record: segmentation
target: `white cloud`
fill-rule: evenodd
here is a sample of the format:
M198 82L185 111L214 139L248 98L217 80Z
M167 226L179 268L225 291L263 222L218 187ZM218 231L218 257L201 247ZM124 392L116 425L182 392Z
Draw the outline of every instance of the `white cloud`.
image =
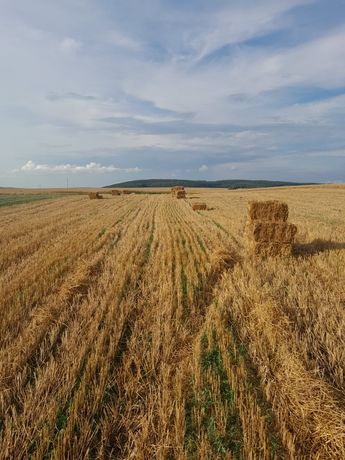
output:
M281 0L278 2L275 0L268 0L257 2L235 2L211 15L207 18L207 22L204 26L202 33L197 34L191 38L191 42L196 51L198 60L220 48L227 45L240 43L251 38L256 37L277 29L288 26L288 21L284 18L284 14L295 7L314 2L314 0Z
M130 168L118 168L112 165L106 166L102 165L99 163L91 162L85 165L81 165L63 164L57 165L37 164L30 160L24 165L20 169L20 171L29 172L58 173L93 173L100 174L98 173L119 172L129 172L127 173L139 172L142 170L138 167Z
M209 170L207 169L209 169L207 165L203 164L199 169L199 172L205 172Z
M327 125L331 124L335 125L338 121L342 126L345 115L345 98L344 94L339 96L331 97L321 101L316 101L300 104L295 104L280 110L279 114L275 119L279 122L299 124Z
M345 86L345 28L341 27L313 40L287 49L277 50L257 48L253 49L247 48L237 50L232 58L214 62L212 65L192 69L190 65L171 62L161 64L145 62L141 67L141 71L131 73L123 83L126 90L140 98L153 101L157 106L172 110L196 113L195 120L215 123L222 122L256 124L265 111L275 111L269 103L275 99L273 94L270 101L269 92L296 86L330 88ZM266 98L258 109L260 114L256 113L255 100L259 95Z
M12 0L2 7L0 25L0 60L2 64L0 92L0 113L2 132L0 139L0 170L12 170L23 163L23 153L32 160L22 167L17 182L29 183L41 172L80 172L81 180L95 183L100 178L87 172L124 171L111 165L137 165L166 176L177 166L176 151L188 165L188 174L198 174L198 170L208 176L214 174L214 164L240 161L243 157L243 164L257 163L257 156L271 154L277 158L286 151L308 152L318 148L338 149L344 146L345 97L330 98L326 95L341 94L345 84L345 23L337 9L343 11L338 0L294 10L297 7L315 0L265 0L173 2L142 1L112 2L106 7L90 0L72 0L57 2ZM51 158L45 144L69 146L55 148ZM216 172L220 177L231 170L220 166ZM40 158L50 158L56 165L41 164ZM58 183L61 177L47 175L49 180ZM124 160L124 155L133 155L132 161ZM123 170L136 172L137 167Z
M115 46L122 48L125 48L131 50L138 50L141 46L141 44L137 41L130 37L126 35L125 35L118 30L111 30L110 32L109 30L107 37L109 42Z
M65 53L67 54L71 54L77 51L82 47L82 43L70 37L66 37L61 41L59 45L61 50Z
M231 163L223 163L218 165L213 169L217 169L221 171L227 170L230 171L235 171L239 169L239 166Z
M307 152L306 155L308 157L322 157L326 159L336 157L344 158L345 156L345 149L338 149L334 150L327 150L315 151Z

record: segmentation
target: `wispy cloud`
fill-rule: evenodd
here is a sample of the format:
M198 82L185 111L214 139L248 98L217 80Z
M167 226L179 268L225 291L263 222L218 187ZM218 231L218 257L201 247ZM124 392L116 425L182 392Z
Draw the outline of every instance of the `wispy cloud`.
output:
M30 160L20 168L20 171L29 172L56 173L89 173L93 174L106 173L117 172L136 173L141 171L141 169L137 167L131 168L119 168L112 165L105 166L99 163L91 162L85 165L61 164L56 165L40 164L36 164Z
M314 0L280 0L279 2L268 0L269 1L251 2L229 2L229 5L216 11L210 15L202 31L196 34L191 39L191 43L195 50L198 60L228 45L238 44L255 37L261 36L275 30L288 27L291 23L284 15L295 7L314 2Z
M70 100L81 101L95 101L99 100L99 97L91 95L86 95L73 92L61 93L61 94L54 92L49 92L46 97L47 100L52 101L66 101Z
M219 0L215 2L200 0L184 2L147 0L91 1L69 0L60 4L38 0L27 2L13 0L2 7L0 22L0 60L2 67L0 78L0 171L17 171L18 184L37 184L34 178L39 172L47 184L58 183L58 172L73 172L76 183L102 184L105 173L113 173L116 178L143 176L150 171L151 177L176 175L215 178L226 176L261 178L312 179L312 172L317 170L317 180L345 179L344 147L345 91L345 3L338 0L323 2L319 0ZM32 159L21 168L23 157ZM319 149L323 155L309 155Z
M138 41L124 34L118 30L113 29L109 31L108 32L106 36L110 44L111 44L117 47L124 48L130 50L139 50L141 47L141 43Z
M73 53L77 51L82 47L82 43L81 42L70 37L65 37L60 43L60 48L64 53L68 54Z

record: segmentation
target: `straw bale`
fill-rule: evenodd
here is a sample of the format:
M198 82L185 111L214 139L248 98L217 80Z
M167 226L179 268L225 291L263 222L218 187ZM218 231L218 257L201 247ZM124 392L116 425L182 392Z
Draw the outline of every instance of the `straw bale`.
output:
M121 191L119 190L112 190L111 192L113 196L116 196L121 195Z
M90 199L101 199L104 197L98 192L91 192L88 194L89 198Z
M207 210L207 207L206 203L202 202L195 202L197 203L193 203L192 208L194 210Z
M183 191L185 190L184 186L175 186L171 188L171 192L174 193L176 193L178 191Z
M121 192L124 194L131 194L132 193L131 190L128 190L126 189Z
M297 231L297 227L293 224L285 222L278 222L256 221L249 221L245 232L247 237L257 242L267 242L288 243L292 243L294 240Z
M186 198L186 192L183 190L178 190L175 195L177 199L182 199Z
M269 243L265 242L258 242L252 241L248 243L247 248L253 256L258 256L263 258L270 257L278 256L283 257L287 257L291 256L292 252L292 243L281 243L273 242Z
M253 201L249 203L248 210L249 218L252 220L268 221L281 222L286 222L288 218L288 206L286 203L277 201L276 199L271 201Z

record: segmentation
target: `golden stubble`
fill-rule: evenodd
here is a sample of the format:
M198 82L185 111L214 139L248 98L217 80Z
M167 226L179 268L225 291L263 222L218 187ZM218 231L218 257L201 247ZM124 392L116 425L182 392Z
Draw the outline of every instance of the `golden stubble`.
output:
M67 459L101 458L134 459L336 459L345 458L344 400L345 260L345 189L339 186L230 191L187 189L187 199L177 200L168 194L104 195L104 200L89 200L86 194L0 209L0 405L1 427L0 458ZM293 255L285 258L252 258L247 254L244 234L248 202L255 200L279 200L289 204L289 219L298 229ZM205 202L208 211L192 211L195 200Z

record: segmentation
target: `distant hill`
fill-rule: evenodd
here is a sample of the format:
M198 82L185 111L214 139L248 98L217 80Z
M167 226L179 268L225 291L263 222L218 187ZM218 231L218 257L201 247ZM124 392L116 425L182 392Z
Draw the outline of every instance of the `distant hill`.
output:
M173 187L178 185L186 187L207 188L228 188L232 189L245 188L257 188L272 187L285 186L308 185L313 185L310 183L302 183L278 181L256 180L220 180L216 181L173 179L145 179L143 180L135 180L109 185L103 188L140 188L169 187Z

